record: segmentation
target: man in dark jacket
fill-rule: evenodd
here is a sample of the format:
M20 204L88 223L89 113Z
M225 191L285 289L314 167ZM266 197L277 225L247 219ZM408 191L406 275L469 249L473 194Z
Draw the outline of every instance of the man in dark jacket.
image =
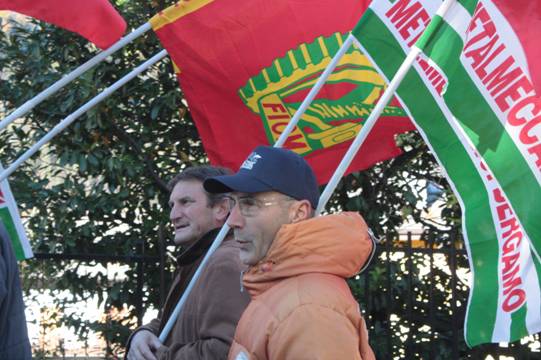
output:
M169 185L171 192L169 204L171 208L170 218L175 230L174 244L182 247L183 251L177 259L178 267L165 304L158 318L137 329L130 338L127 346L128 360L143 359L226 359L238 321L249 300L248 294L240 291L240 277L242 266L240 262L238 245L231 237L227 237L211 258L194 287L165 342L161 344L158 337L190 281L229 213L229 202L220 194L209 194L203 188L202 183L208 177L229 174L225 169L205 166L186 169L172 180Z
M0 359L24 360L31 359L31 352L27 329L17 263L15 257L10 240L9 236L2 222L0 220Z

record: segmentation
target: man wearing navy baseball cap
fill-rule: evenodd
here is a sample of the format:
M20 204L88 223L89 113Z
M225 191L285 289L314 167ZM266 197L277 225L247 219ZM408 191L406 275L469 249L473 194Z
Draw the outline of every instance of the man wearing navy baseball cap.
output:
M212 177L203 182L205 190L210 193L228 193L231 209L227 223L234 231L235 239L240 245L240 260L249 267L242 277L243 286L248 290L252 299L239 321L228 359L240 360L253 359L347 358L352 359L375 359L368 342L367 330L359 308L346 282L346 278L356 275L369 259L373 245L365 223L358 213L345 213L314 217L319 198L318 185L313 171L302 157L289 150L259 145L248 157L236 174Z

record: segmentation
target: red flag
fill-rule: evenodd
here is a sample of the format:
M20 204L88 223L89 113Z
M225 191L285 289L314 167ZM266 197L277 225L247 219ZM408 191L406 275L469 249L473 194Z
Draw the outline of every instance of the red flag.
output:
M308 92L367 7L369 0L193 0L179 2L153 17L150 23L174 62L180 83L187 100L207 154L212 163L237 169L252 149L261 144L271 144L276 141ZM385 83L358 48L351 47L327 83L287 140L285 147L305 156L314 169L320 183L326 183L383 91ZM401 154L394 141L394 135L414 128L401 108L394 101L386 110L347 172L365 169L376 162Z
M506 18L518 37L520 41L527 60L532 82L536 90L536 95L541 96L541 48L539 45L539 40L541 25L541 1L537 0L493 0L494 3Z
M9 10L33 17L40 20L51 23L81 35L102 49L105 49L115 43L124 33L126 28L126 24L124 20L107 0L0 0L0 10Z

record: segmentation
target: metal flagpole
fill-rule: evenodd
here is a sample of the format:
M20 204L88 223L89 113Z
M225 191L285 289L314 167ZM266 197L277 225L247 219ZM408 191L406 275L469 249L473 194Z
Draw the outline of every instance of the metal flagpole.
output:
M334 70L340 60L353 42L354 37L350 34L333 58L301 104L299 108L294 115L274 145L274 147L281 147L302 116L330 75ZM210 258L223 241L230 228L226 222L222 228L210 247L197 270L192 278L159 336L159 340L163 343L167 337L183 307L191 291L198 279L203 269Z
M320 214L334 191L340 180L370 132L387 104L391 99L396 89L399 85L421 51L418 47L413 46L408 55L402 64L388 87L377 103L372 112L362 127L361 130L352 143L336 169L332 177L320 197L316 214Z
M282 147L290 133L291 133L306 110L327 80L336 67L338 63L353 43L354 37L350 34L340 48L319 78L299 107L279 138L274 145L274 147Z
M12 122L18 118L22 117L40 103L58 91L63 87L80 76L82 74L96 65L112 54L143 34L151 28L150 23L146 23L141 26L126 36L122 38L110 47L96 55L85 63L69 73L31 99L28 100L0 122L0 131L6 127Z
M167 55L167 50L162 50L117 81L64 119L13 163L5 170L0 175L0 182L5 179L23 163L35 153L42 146L62 131L75 120L89 110L112 94L116 90Z
M419 54L421 53L421 49L413 45L409 53L393 78L387 89L377 103L375 107L346 153L320 197L316 214L320 214L331 196L343 175L349 166L382 112L389 101ZM446 13L457 0L445 0L437 11L436 15L443 18ZM362 48L361 44L355 39L356 45ZM428 26L432 25L432 20Z
M221 244L225 238L230 229L230 227L225 223L216 237L189 283L179 301L175 307L162 331L159 336L159 340L163 343L167 337L183 307L186 301L187 297L190 293L195 285L196 282L209 260L211 256L217 249Z

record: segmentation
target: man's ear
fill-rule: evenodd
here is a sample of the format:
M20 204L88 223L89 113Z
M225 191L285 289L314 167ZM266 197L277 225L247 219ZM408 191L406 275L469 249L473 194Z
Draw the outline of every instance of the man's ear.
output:
M290 223L296 223L307 219L313 217L313 210L309 201L307 200L296 200L291 206L289 212L289 217Z
M215 218L218 222L223 223L225 222L229 214L230 210L229 202L225 199L220 199L222 200L217 201L214 206L213 209Z

